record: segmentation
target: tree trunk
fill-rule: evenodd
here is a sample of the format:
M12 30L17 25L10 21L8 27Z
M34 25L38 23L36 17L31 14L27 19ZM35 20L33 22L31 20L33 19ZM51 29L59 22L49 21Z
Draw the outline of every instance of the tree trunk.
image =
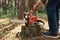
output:
M2 0L2 5L5 16L7 14L6 5L6 0Z
M18 6L18 1L20 0L15 0L15 6Z
M25 0L18 0L19 3L18 8L18 19L23 19L24 15L24 11L25 5Z
M15 5L14 12L16 16L17 14L16 15L17 11L16 11L18 8L18 0L15 0Z
M1 0L0 1L0 9L2 7L2 3Z

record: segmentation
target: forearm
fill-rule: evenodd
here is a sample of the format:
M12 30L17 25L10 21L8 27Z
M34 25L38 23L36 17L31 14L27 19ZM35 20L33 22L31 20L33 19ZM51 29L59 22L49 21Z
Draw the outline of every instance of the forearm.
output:
M36 12L38 9L42 4L41 0L40 2L39 0L34 6L33 8Z
M40 2L39 0L34 6L38 8L40 8L38 7L42 5L42 4L41 0Z
M36 12L37 11L39 7L43 4L47 4L46 3L47 0L42 0L38 1L34 6L33 8Z

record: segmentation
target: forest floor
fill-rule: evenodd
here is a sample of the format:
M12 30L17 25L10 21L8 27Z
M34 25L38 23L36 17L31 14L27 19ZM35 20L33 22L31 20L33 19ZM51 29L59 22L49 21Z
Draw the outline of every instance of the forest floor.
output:
M23 38L19 37L21 38L16 38L16 34L19 32L21 32L21 25L23 24L19 25L12 30L5 36L1 38L0 39L1 40L60 40L60 37L57 39L50 38L44 37L41 33L40 36L30 37ZM48 29L48 24L47 20L44 20L45 24L44 28L45 26L45 29ZM60 32L60 27L59 29L59 34Z

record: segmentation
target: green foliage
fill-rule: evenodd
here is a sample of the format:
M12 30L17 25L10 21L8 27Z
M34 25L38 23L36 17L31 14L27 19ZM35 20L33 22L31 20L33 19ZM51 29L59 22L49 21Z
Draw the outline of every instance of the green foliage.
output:
M17 15L18 14L16 14L18 10L17 7L16 8L13 4L14 1L13 0L9 0L9 3L5 5L7 6L5 7L7 14L6 12L6 16L4 13L3 8L0 8L0 18L2 18L13 17Z
M38 13L45 13L45 8L41 6L38 10Z
M18 7L15 7L13 4L13 2L16 0L9 0L9 3L5 5L7 6L5 8L7 13L6 14L5 16L3 9L1 7L0 10L0 18L2 18L13 17L17 16L18 11ZM45 8L42 6L41 6L38 11L38 14L36 15L40 16L45 15ZM28 1L26 1L25 10L26 13L28 10Z
M47 19L47 14L45 13L37 13L36 15L38 18Z
M1 7L0 9L0 16L4 15L3 14L3 11Z

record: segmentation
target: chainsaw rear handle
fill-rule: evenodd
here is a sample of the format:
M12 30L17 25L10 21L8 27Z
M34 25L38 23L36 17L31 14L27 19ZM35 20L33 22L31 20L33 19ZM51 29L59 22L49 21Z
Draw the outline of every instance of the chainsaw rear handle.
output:
M39 22L43 23L44 26L46 24L41 20L37 20L37 22Z

